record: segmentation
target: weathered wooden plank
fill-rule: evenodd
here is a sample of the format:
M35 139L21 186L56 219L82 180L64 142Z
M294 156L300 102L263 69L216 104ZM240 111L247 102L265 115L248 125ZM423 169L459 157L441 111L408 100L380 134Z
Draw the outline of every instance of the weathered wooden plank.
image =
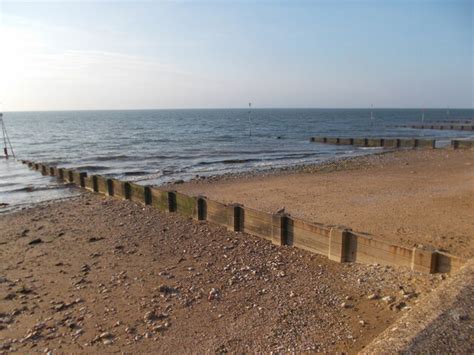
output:
M219 225L226 226L228 217L227 218L228 209L226 205L215 201L209 200L207 198L206 203L206 219L211 222Z
M104 177L99 175L96 175L97 185L97 192L98 192L104 195L109 195L108 190L108 185L107 178Z
M127 182L122 181L115 179L110 179L108 180L112 182L113 189L113 193L111 195L120 199L130 199L130 184Z
M386 148L398 148L399 144L399 140L398 139L386 138L384 139L383 140L383 147Z
M462 258L444 252L436 251L436 263L435 272L444 273L454 272L460 269L466 260Z
M96 192L96 176L94 175L90 176L86 176L84 179L84 188L89 191L94 192Z
M329 248L329 237L330 229L322 226L294 218L288 218L287 227L287 244L319 254L327 256Z
M63 178L62 178L64 182L69 183L73 183L73 171L74 170L70 169L63 168L62 170L63 174Z
M87 176L87 173L74 170L71 171L72 176L72 180L71 182L80 187L85 187L85 182L84 178Z
M399 139L399 147L402 148L414 148L415 146L415 140L413 139Z
M172 212L172 210L170 207L170 203L168 193L167 191L163 191L157 188L152 187L151 189L150 187L151 194L151 198L152 202L151 205L161 211L166 212Z
M244 222L243 231L249 234L258 236L268 240L272 240L272 215L264 212L255 210L248 208L244 208Z
M367 147L381 147L383 146L382 141L382 139L378 138L367 138Z
M411 270L426 273L434 273L436 269L436 255L433 251L429 250L425 250L415 247L412 251L412 257Z
M339 144L344 145L353 145L354 141L354 139L352 138L339 138Z
M452 140L451 143L451 147L452 145L453 149L474 149L474 140Z
M147 192L146 186L140 185L133 183L129 183L130 191L130 199L135 202L140 203L144 205L148 204L147 201Z
M414 144L416 148L434 149L435 147L435 140L423 139L415 139L415 144Z
M412 263L412 249L390 244L372 237L352 232L350 234L350 259L357 262L370 264L373 263L377 263L385 265L411 267Z
M38 165L38 169L41 173L41 174L45 176L49 174L49 169L48 165L47 165L43 163L39 163Z
M354 138L353 140L353 144L356 146L366 147L367 145L367 139L365 138Z
M175 192L175 194L176 212L184 216L193 218L197 218L197 202L195 197L189 196L185 194L177 192Z

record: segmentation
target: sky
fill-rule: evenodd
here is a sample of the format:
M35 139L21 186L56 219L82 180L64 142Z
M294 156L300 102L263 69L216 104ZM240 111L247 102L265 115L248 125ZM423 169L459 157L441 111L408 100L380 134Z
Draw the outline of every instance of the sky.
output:
M246 107L250 101L253 107L310 107L333 108L382 107L419 108L474 108L474 0L419 0L243 1L77 1L33 2L0 0L0 104L4 111L99 109L202 108Z

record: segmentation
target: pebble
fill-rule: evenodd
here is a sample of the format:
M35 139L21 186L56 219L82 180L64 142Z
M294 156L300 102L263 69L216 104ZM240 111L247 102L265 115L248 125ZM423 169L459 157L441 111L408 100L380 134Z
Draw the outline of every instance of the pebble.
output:
M113 335L109 332L104 332L100 334L99 337L101 339L109 339L113 337Z
M383 301L387 303L390 303L394 301L395 299L394 297L389 295L390 296L386 296L382 298Z
M219 299L220 297L220 290L216 288L212 288L209 293L208 297L208 301L211 301L215 299Z
M144 321L147 322L152 322L156 320L157 318L155 311L148 311L144 316Z

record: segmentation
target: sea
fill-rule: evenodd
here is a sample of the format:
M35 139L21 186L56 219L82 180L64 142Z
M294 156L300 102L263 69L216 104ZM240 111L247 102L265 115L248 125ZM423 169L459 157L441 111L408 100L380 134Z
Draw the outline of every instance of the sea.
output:
M3 118L16 158L31 160L137 182L148 185L161 185L175 181L231 173L237 173L320 163L328 160L378 152L381 148L362 148L311 143L311 136L370 137L406 137L435 138L440 146L448 144L451 138L474 138L474 132L443 130L422 130L402 127L411 123L473 120L474 109L431 109L422 111L418 109L254 109L247 109L112 110L94 111L4 112ZM78 194L77 190L59 183L55 178L43 176L29 169L17 160L1 158L0 163L0 207L0 213L30 206L35 203L69 197Z

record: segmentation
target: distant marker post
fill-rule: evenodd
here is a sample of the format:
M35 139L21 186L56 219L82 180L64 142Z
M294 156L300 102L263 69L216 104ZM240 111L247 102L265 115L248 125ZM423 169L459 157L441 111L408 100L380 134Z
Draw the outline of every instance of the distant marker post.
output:
M249 105L248 114L249 130L249 137L253 136L252 135L252 130L251 113L251 104L249 101L248 107Z

